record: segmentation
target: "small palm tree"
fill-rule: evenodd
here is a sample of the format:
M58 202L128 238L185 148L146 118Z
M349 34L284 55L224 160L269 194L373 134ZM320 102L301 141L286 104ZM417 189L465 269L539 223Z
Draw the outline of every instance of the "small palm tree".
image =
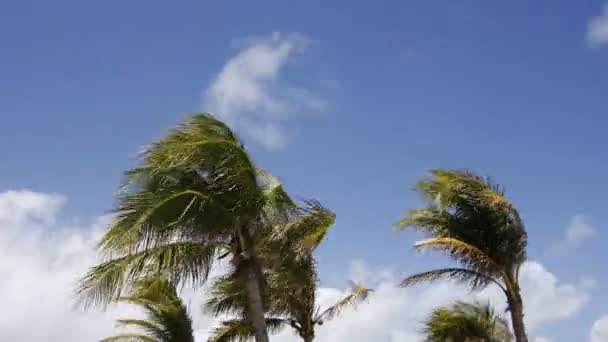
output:
M489 304L473 304L462 302L458 302L450 306L435 309L424 323L424 330L425 342L512 342L512 337L507 321L495 313Z
M433 270L408 277L401 283L404 287L424 281L430 281L445 278L466 282L475 289L482 288L492 283L497 285L506 296L516 342L528 342L524 324L524 309L518 280L520 267L526 259L527 236L524 225L517 211L505 197L502 188L489 180L467 171L438 170L431 170L431 178L418 182L417 189L426 201L427 207L407 212L404 218L397 224L401 228L412 227L429 235L427 239L417 242L414 248L421 249L434 249L444 251L461 266Z
M320 310L316 301L318 279L315 260L312 253L319 244L334 220L333 214L315 203L309 201L310 206L295 213L282 225L275 225L275 231L261 244L266 265L270 265L264 272L268 289L268 310L266 316L266 324L274 333L288 325L306 342L314 341L316 326L337 316L344 307L353 306L367 298L371 290L359 285L353 284L353 291L326 310ZM252 329L246 318L244 290L234 274L228 274L215 282L206 307L216 315L231 315L236 318L226 320L214 331L210 341L217 342L244 341L252 337Z
M130 296L119 298L115 301L133 304L141 307L146 315L146 319L118 319L118 327L134 327L141 331L140 333L124 333L105 338L100 342L140 341L138 342L194 342L192 323L184 304L177 294L175 287L167 280L161 277L155 277L138 282L134 287L134 293Z
M85 306L93 304L104 305L128 289L135 280L150 274L163 273L175 284L189 283L199 287L205 283L213 263L220 257L228 257L246 291L247 299L247 318L253 326L256 342L268 342L264 316L264 280L261 276L261 264L255 249L256 239L264 235L275 219L282 217L294 204L276 179L256 166L236 135L226 125L209 114L195 114L161 140L151 145L144 151L140 165L126 172L125 183L119 194L115 221L106 232L99 245L99 251L108 259L89 271L79 284L78 291Z

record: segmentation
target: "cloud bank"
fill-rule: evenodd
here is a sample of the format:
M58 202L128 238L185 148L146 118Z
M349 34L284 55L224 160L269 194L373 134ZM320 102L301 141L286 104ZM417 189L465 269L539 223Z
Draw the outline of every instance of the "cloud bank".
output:
M0 315L0 340L10 342L43 341L95 341L115 333L114 318L138 315L135 310L127 306L113 307L109 312L83 311L73 308L75 281L97 262L95 246L108 220L102 218L86 225L64 224L59 218L66 200L64 196L26 191L0 192L0 304L3 309ZM464 289L450 282L439 283L402 290L396 285L401 275L386 267L371 267L363 261L354 261L351 266L351 277L374 287L376 291L370 299L355 310L346 310L343 315L319 327L316 342L339 342L356 341L365 342L382 341L405 342L420 340L420 322L435 307L462 298L489 300L501 310L505 307L504 298L495 288L489 288L474 296ZM521 284L526 306L526 319L532 334L536 333L543 324L567 319L581 310L589 299L588 279L578 284L565 284L538 262L527 262L521 270ZM200 309L204 294L203 290L187 290L182 294L194 319L197 342L206 341L209 329L217 323L213 317L206 316ZM322 306L328 305L344 294L344 289L321 287L319 291L319 301ZM596 322L593 328L593 342L602 342L608 328L608 317ZM287 329L273 340L293 342L300 341Z

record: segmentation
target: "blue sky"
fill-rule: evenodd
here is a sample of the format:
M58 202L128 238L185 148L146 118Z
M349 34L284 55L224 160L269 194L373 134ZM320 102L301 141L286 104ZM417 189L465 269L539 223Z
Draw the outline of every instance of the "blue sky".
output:
M322 276L328 286L344 286L352 260L364 259L373 267L391 266L399 276L443 261L442 257L424 261L409 249L416 235L394 233L390 228L402 210L416 207L420 203L410 190L416 179L433 167L466 168L489 174L507 187L508 194L521 211L529 231L529 255L566 284L576 284L585 277L594 277L597 283L584 307L565 319L544 323L536 335L555 341L587 341L592 323L606 312L608 301L602 293L608 280L602 273L608 254L603 247L607 183L603 179L608 170L605 154L607 118L608 48L608 4L601 1L387 1L380 4L358 1L255 2L185 1L173 3L155 1L95 2L72 1L0 3L0 156L0 191L24 189L63 195L68 199L60 217L64 220L89 220L108 211L122 170L133 164L138 147L160 136L188 112L227 109L232 113L218 113L241 132L257 162L278 176L295 195L317 198L338 213L337 224L320 252ZM551 253L555 245L563 246L571 220L592 228L563 253Z

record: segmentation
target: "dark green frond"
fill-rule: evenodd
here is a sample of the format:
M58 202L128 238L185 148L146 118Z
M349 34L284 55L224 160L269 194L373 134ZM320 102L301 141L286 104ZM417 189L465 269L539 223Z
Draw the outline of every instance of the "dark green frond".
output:
M174 285L168 280L160 276L133 281L132 292L129 296L118 298L117 301L125 302L137 305L142 308L145 315L145 319L118 319L117 326L124 328L134 328L142 332L135 334L121 334L108 338L103 341L127 341L131 338L136 341L179 342L194 342L192 323L186 307L178 295Z
M238 320L227 320L222 322L220 326L214 329L209 340L211 342L245 342L252 339L254 335L253 330L249 322L244 319ZM266 318L266 325L270 333L278 333L287 323L284 319L276 318Z
M190 242L177 242L146 250L141 252L110 260L92 268L78 284L77 291L79 298L85 306L92 305L104 305L121 296L122 292L135 282L151 274L163 273L177 284L189 283L194 284L200 284L206 281L211 267L220 246L211 243L207 245Z
M455 281L469 284L473 288L482 288L486 286L490 283L494 283L503 289L505 288L495 279L475 271L461 268L444 268L416 274L408 277L401 282L400 286L407 287L423 282L433 281L442 279Z
M513 339L507 323L505 319L496 314L489 304L473 304L462 302L458 302L451 306L439 308L433 311L429 317L424 323L424 328L425 342L465 341L476 342L511 342Z

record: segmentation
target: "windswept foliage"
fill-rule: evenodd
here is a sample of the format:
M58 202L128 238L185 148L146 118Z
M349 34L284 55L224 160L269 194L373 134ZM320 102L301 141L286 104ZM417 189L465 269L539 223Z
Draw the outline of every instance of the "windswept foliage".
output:
M268 288L268 304L265 323L275 332L289 325L305 341L313 341L315 334L315 327L337 316L341 310L348 306L353 306L366 299L371 290L359 285L353 284L353 291L326 310L321 311L316 301L316 294L318 279L315 260L312 254L334 221L334 214L315 202L307 202L305 207L297 209L286 220L277 222L267 240L261 240L263 245L258 248L263 252L260 256L268 267L263 270ZM215 282L206 305L207 310L217 315L222 314L235 317L224 322L214 331L211 342L246 341L252 337L251 326L247 324L244 291L235 274L228 274Z
M518 281L520 267L526 259L527 236L524 225L517 211L504 195L504 190L489 179L478 176L468 171L435 169L431 171L431 177L420 181L416 186L426 203L426 208L408 211L398 225L400 229L412 228L427 234L428 238L415 244L415 248L420 250L433 249L442 251L458 263L460 267L438 269L410 276L403 281L402 285L407 286L421 282L442 279L452 279L467 283L473 288L482 288L491 283L495 284L505 293L511 313L515 335L518 342L527 342L523 321L523 308Z
M194 342L192 323L186 307L177 294L175 287L167 280L161 277L155 277L139 281L134 286L134 292L130 296L120 297L115 301L133 304L141 307L145 315L145 319L119 319L117 326L124 328L135 328L140 332L119 334L104 339L100 342L138 341L143 342Z
M424 323L424 330L425 342L511 342L513 338L509 330L508 323L505 319L496 314L489 304L473 304L462 302L457 302L451 306L435 309Z

